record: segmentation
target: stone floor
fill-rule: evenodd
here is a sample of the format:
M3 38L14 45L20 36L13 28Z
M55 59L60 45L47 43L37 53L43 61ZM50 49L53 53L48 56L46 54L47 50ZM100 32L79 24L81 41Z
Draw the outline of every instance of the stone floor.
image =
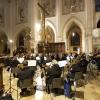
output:
M77 91L75 95L76 95L75 100L100 100L100 79L98 76L98 79L90 81L87 85L80 87L76 88L76 92ZM11 92L13 93L11 93L14 99L15 100L34 100L34 93L30 96L24 97L20 97L19 92L20 94L20 90L19 88L17 89L17 78L13 78L12 76L11 83ZM64 98L66 97L62 94L63 95L57 95L53 93L49 94L48 95L45 91L44 94L43 100L71 100L73 99ZM7 92L9 92L10 88L9 90L10 86L10 79L9 81L10 77L10 73L6 71L6 68L4 68L3 73L3 83L5 87L5 92L9 91ZM17 96L17 92L16 90L18 90L18 94Z

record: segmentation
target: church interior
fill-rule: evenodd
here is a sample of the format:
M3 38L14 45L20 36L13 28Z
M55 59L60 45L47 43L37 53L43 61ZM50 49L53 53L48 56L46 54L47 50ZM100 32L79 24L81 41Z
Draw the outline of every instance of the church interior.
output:
M61 100L59 99L68 100L100 100L100 58L100 0L0 0L0 100L48 100Z

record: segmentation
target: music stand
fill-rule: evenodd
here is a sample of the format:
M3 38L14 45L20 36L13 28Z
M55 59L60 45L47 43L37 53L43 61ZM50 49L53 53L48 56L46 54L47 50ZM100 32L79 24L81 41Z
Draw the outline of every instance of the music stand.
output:
M65 60L61 60L63 61L58 61L58 64L61 69L62 69L63 73L63 78L64 76L64 68L67 64L68 62Z
M9 69L10 75L9 79L10 83L9 90L8 88L7 93L9 91L10 94L12 94L12 91L10 90L14 90L17 91L17 100L18 100L18 87L17 86L17 90L11 86L12 77L11 74L11 68Z

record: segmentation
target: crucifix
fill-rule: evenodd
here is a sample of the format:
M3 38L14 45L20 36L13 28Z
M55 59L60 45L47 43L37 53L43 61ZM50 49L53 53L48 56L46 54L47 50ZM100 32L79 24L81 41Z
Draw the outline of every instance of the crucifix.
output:
M41 22L42 28L42 42L47 43L47 39L45 31L45 14L49 15L47 14L49 14L46 10L44 6L42 6L39 2L38 5L40 8L42 12L41 18L42 24Z

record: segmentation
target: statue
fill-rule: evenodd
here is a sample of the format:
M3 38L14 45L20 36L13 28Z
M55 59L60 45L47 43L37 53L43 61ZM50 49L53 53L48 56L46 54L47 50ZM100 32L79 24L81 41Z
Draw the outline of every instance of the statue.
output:
M22 21L25 17L23 8L19 8L19 12L20 20Z
M17 13L16 18L17 16L17 23L26 22L27 21L28 9L28 0L16 0L16 5Z

